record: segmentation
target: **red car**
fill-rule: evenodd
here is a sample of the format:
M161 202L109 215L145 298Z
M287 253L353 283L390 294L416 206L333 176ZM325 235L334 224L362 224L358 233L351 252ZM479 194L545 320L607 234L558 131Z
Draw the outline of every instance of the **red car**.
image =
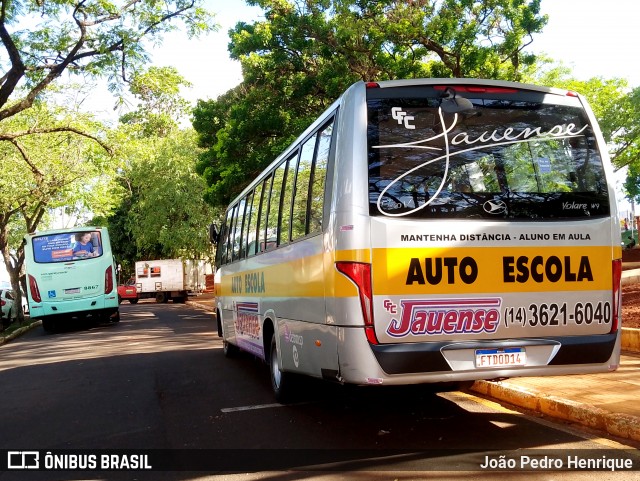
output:
M118 286L118 301L119 305L124 299L128 300L132 304L136 304L138 301L138 295L136 286L129 281L126 285L122 285Z

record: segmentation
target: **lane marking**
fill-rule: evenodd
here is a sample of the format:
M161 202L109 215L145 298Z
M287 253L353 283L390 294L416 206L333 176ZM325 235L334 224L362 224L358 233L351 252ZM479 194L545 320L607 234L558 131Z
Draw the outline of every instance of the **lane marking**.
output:
M276 403L256 405L243 406L226 408L222 408L220 412L226 413L247 411L254 410L276 408L305 405L307 404L311 404L311 402L303 402L299 403L285 404Z
M225 413L245 411L263 409L283 407L286 406L283 404L273 403L271 404L254 405L226 408L222 408L221 411Z

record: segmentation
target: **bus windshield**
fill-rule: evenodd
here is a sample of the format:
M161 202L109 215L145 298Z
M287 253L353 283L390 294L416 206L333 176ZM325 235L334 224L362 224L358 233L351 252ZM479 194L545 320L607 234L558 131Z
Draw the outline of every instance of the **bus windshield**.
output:
M89 259L102 256L103 252L101 236L99 231L78 231L66 233L53 234L34 237L32 241L34 261L37 263L50 263L65 262Z
M367 90L369 190L370 214L374 216L421 218L482 218L494 220L591 218L611 215L604 169L596 144L595 134L578 99L574 97L513 89L480 89L476 92L464 90L464 98L470 102L465 110L447 111L446 102L456 95L455 87L448 87L445 93L435 85L417 88L400 87Z

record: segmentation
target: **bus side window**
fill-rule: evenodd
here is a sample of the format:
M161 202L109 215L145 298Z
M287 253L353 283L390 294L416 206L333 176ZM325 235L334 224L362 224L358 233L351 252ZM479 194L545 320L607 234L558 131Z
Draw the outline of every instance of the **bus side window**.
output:
M259 183L256 187L253 200L249 223L249 228L247 238L248 247L247 248L247 256L249 257L255 255L258 251L258 245L257 240L258 236L257 231L259 225L260 207L262 199L263 183Z
M234 210L234 223L232 241L232 261L238 260L240 255L241 235L242 224L244 216L245 200L243 197L240 201Z
M280 244L284 244L288 243L290 239L291 223L291 206L294 189L295 174L298 155L297 150L285 163L287 166L286 179L285 184L283 189L280 230Z
M245 206L241 209L238 227L240 227L239 244L239 250L238 259L244 259L246 256L247 234L248 229L250 212L252 204L253 192L249 192L243 200Z
M267 229L265 250L271 250L277 247L277 243L279 231L279 220L280 206L282 191L282 185L284 177L284 162L274 171L273 182L270 195L269 210L267 221Z
M292 241L302 237L307 233L307 207L312 169L312 165L316 142L317 135L313 135L303 144L296 174L296 184L293 202L291 237Z
M317 145L311 184L311 189L309 201L309 212L308 233L313 233L320 232L322 228L323 208L323 204L325 188L325 184L331 140L333 129L333 125L329 124L320 134Z
M230 262L229 254L230 252L229 246L230 238L230 234L232 225L233 215L233 207L228 211L226 220L223 231L221 247L221 263L226 264Z
M263 182L263 190L258 229L258 246L259 252L264 252L266 249L266 244L267 218L269 207L269 202L273 177L273 175L269 175Z

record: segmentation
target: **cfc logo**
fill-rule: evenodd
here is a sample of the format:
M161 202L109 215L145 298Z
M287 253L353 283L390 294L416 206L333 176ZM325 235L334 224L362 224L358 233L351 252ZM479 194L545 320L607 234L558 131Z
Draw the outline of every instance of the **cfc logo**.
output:
M409 123L414 120L414 117L406 114L408 113L404 111L399 107L393 107L391 113L392 111L392 118L397 121L399 125L404 124L405 129L411 129L411 130L415 129L415 125Z

